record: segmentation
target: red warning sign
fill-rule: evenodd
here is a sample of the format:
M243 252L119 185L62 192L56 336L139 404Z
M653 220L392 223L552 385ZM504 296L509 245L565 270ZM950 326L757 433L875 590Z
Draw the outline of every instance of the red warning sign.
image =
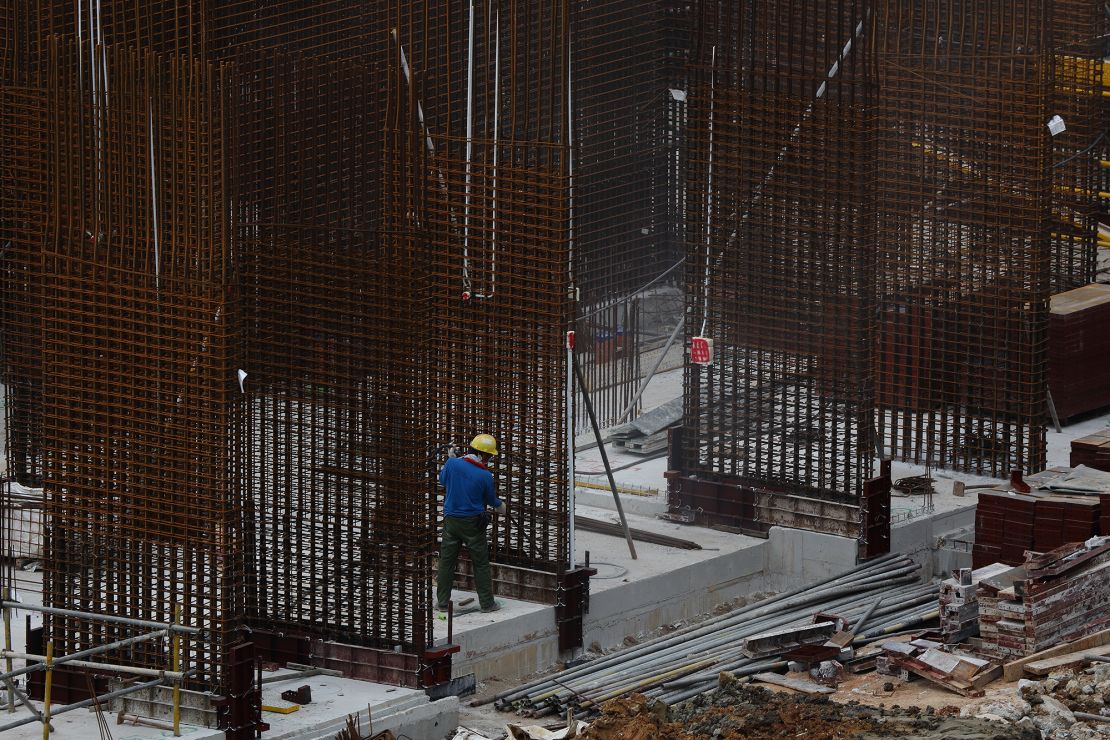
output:
M690 353L691 361L696 364L700 364L704 365L712 363L713 355L713 339L706 337L691 337Z

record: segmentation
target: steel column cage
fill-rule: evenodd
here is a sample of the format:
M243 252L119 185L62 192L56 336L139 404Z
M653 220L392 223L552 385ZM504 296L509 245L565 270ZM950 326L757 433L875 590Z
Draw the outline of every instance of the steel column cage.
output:
M741 481L853 502L872 471L873 380L871 371L874 192L870 186L871 142L866 116L871 90L866 3L813 0L770 3L708 0L695 5L690 72L687 189L687 332L713 337L716 355L712 366L687 365L681 458L685 473Z
M574 141L572 235L577 295L577 353L600 423L615 423L632 399L644 371L641 357L660 348L684 312L680 269L670 269L683 257L680 229L681 178L678 165L682 139L685 88L682 46L672 35L683 27L687 10L665 0L610 0L571 4L573 137ZM583 407L578 410L578 431L590 429ZM681 342L672 354L680 358Z
M165 620L179 603L186 619L219 639L186 648L197 686L219 687L224 645L239 624L415 653L431 639L430 594L438 508L434 482L445 441L461 442L477 429L496 433L506 452L494 471L515 515L494 532L499 562L558 574L568 563L563 332L571 325L567 111L567 5L501 1L466 6L440 1L376 5L359 2L102 3L92 18L80 4L23 0L0 11L3 68L0 221L4 231L4 378L13 439L8 456L23 483L45 483L49 521L47 600L59 606ZM50 635L78 646L110 638L90 622L54 621ZM127 660L156 665L163 656L134 652Z
M95 67L84 46L57 37L48 46L46 73L49 160L48 213L42 247L43 472L47 528L44 597L49 606L172 622L179 607L184 621L210 634L210 643L187 641L184 660L198 687L220 684L222 651L241 614L244 575L241 506L231 494L230 424L241 404L233 373L237 365L236 304L230 252L232 226L226 205L225 128L231 103L227 68L202 61L182 60L116 47L98 49ZM110 624L53 615L48 622L49 637L64 654L116 639ZM165 666L166 645L158 641L134 646L117 658L136 665Z
M876 367L879 410L876 424L887 451L896 458L1002 477L1013 467L1039 471L1045 463L1045 361L1050 254L1047 230L1051 187L1052 138L1046 126L1051 115L1052 69L1049 4L1042 0L1011 0L995 3L899 0L876 4L873 22L879 90L876 109L876 189L880 194L878 249L879 322Z
M563 572L568 562L565 334L572 320L569 232L569 166L567 134L567 30L569 3L506 2L476 3L474 17L461 20L465 44L453 47L458 58L431 71L415 67L413 71L431 91L452 90L466 94L420 97L427 125L429 164L423 183L434 299L430 314L437 442L467 443L471 434L484 430L496 436L503 453L493 464L498 490L511 508L512 519L499 518L492 531L494 559L500 563L553 573Z
M1051 249L1051 289L1054 294L1094 282L1098 249L1099 192L1107 190L1101 184L1099 161L1109 149L1106 140L1107 103L1103 94L1105 67L1102 61L1108 50L1105 40L1110 31L1110 21L1103 7L1081 0L1054 0L1050 15L1053 52L1053 87L1049 110L1063 119L1066 129L1052 137L1052 212L1049 226Z

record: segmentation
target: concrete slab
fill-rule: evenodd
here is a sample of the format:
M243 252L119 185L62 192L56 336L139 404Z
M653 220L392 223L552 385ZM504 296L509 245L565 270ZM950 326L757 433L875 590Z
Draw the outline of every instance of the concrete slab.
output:
M291 706L279 697L285 689L310 685L313 701L288 714L264 712L262 717L272 728L263 736L269 740L331 740L344 726L349 715L358 715L362 729L372 728L376 732L391 730L398 736L408 736L416 740L441 740L458 725L458 698L452 697L431 702L423 691L371 683L333 676L313 676L264 686L262 704L283 707ZM80 740L100 737L95 716L90 710L79 710L54 717L54 738ZM173 737L172 731L132 724L117 725L114 712L105 712L115 740L143 740ZM218 730L196 727L182 723L182 737L188 740L222 740L225 734ZM36 722L4 733L4 739L37 740L42 737L42 726ZM14 718L30 715L22 706L15 714L0 712L0 726ZM296 674L289 671L278 671L277 674ZM276 674L264 671L263 677Z

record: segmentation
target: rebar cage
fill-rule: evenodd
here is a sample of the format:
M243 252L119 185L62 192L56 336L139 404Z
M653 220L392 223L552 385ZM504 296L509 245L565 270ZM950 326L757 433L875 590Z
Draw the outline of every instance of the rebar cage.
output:
M181 616L214 638L184 646L194 686L220 689L225 648L240 626L419 654L431 643L431 583L439 511L435 479L446 442L462 443L479 429L497 434L506 453L493 470L515 517L496 526L494 556L499 562L557 574L567 567L565 332L571 325L566 5L489 1L473 12L448 2L364 3L102 3L92 17L78 4L25 0L2 8L3 185L4 377L11 468L22 482L46 488L48 535L46 601L54 606L162 621ZM113 638L97 620L68 618L47 624L59 653ZM149 666L165 665L164 644L155 641L116 658Z

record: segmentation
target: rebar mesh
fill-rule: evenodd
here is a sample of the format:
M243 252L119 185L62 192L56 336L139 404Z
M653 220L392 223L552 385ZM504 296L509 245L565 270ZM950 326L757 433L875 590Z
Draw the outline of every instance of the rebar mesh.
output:
M813 492L832 498L854 500L871 471L873 390L871 373L873 212L867 120L869 93L865 3L816 0L770 3L728 1L697 4L689 97L688 226L687 257L688 333L713 337L716 357L710 366L686 365L682 460L684 472L754 483L773 483L778 490Z
M642 358L660 345L683 314L683 303L678 288L682 270L671 269L683 256L677 223L680 182L677 164L681 143L680 100L684 92L683 69L672 60L669 33L681 18L666 1L605 0L572 4L572 84L574 157L573 170L573 245L578 293L577 353L600 424L616 423L631 401L644 370ZM583 406L576 424L580 430L590 428Z
M1007 0L1001 3L901 1L878 4L875 19L879 82L876 190L881 194L878 233L880 310L877 362L879 432L893 457L1003 477L1012 466L1039 471L1045 463L1045 349L1050 254L1046 231L1050 186L1051 136L1047 130L1052 68L1047 3L1042 0Z
M467 43L460 63L423 72L424 82L435 90L458 90L451 113L443 112L444 98L423 98L431 155L424 187L434 300L431 317L437 441L465 444L475 432L493 433L502 450L493 467L498 493L509 505L513 520L500 518L491 532L494 561L546 572L563 572L568 562L565 332L571 323L570 258L568 239L569 188L566 131L567 3L502 2L476 5L472 71Z
M28 1L0 19L4 70L2 227L4 282L4 380L15 445L7 451L26 482L38 482L37 425L43 422L49 531L47 603L95 612L169 621L175 605L216 639L186 647L196 686L219 687L223 641L240 625L419 654L431 638L430 588L438 510L434 482L444 443L482 430L497 433L506 452L495 473L521 527L499 524L494 551L499 562L559 573L567 563L564 333L571 323L565 3L490 2L477 6L472 27L465 7L439 0L379 6L358 2L102 3L93 16L80 4ZM56 620L49 628L60 652L113 637L97 620ZM162 666L165 646L152 643L119 659Z
M1050 114L1060 116L1067 129L1053 136L1051 244L1051 290L1055 294L1094 282L1096 270L1100 179L1098 157L1106 150L1106 103L1102 94L1105 70L1103 58L1107 51L1105 39L1110 30L1110 21L1103 8L1083 0L1055 0L1051 12L1054 85L1050 102Z
M225 205L224 129L228 103L225 70L201 61L184 61L113 47L100 49L98 64L112 84L110 106L103 87L94 95L77 79L80 66L92 67L84 48L61 38L50 49L48 76L52 207L43 244L43 472L48 526L46 600L52 606L170 622L180 607L184 621L207 631L206 641L187 641L186 666L197 671L194 686L218 685L221 648L242 610L243 548L239 506L230 494L229 423L239 404L235 382L234 287L229 270L230 221ZM48 632L61 654L116 639L115 629L89 620L51 617ZM139 665L166 667L165 644L150 642L133 647L124 658Z
M8 473L23 485L41 486L41 456L42 384L40 321L41 317L41 284L38 279L45 222L48 212L46 158L46 97L42 86L26 77L0 86L0 254L0 303L2 351L0 358L0 390L4 395L4 419L7 448Z

